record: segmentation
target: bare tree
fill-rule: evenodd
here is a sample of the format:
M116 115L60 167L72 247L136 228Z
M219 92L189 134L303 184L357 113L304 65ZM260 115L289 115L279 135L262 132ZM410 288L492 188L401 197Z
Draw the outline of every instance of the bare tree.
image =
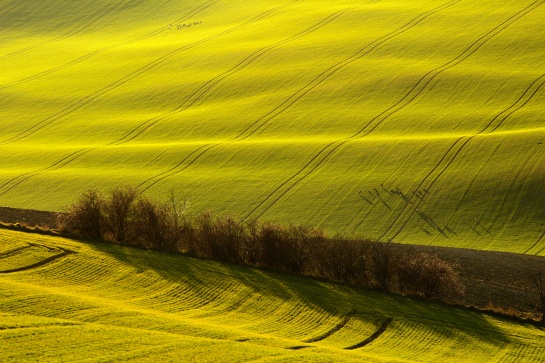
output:
M94 189L90 189L81 194L77 201L72 204L68 209L67 213L60 215L59 222L61 229L65 230L85 238L98 239L102 239L104 231L103 216L105 201L103 195Z
M377 287L384 290L389 290L392 277L392 269L394 257L394 252L390 242L372 242L370 250L370 271L375 281Z
M436 256L426 253L415 253L413 250L405 253L397 260L396 267L396 274L399 291L402 293L419 295L429 299L442 299L453 298L462 294L464 290L457 271L457 265L443 260Z
M122 187L118 187L112 190L106 204L104 216L105 225L111 239L118 243L125 243L135 237L130 235L135 213L134 204L139 194L138 188L131 186L124 186Z

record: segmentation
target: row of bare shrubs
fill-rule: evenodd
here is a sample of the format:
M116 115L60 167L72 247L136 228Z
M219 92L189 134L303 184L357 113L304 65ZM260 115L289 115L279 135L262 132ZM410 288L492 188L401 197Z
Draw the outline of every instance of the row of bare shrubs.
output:
M136 188L128 186L115 188L105 195L93 189L84 192L62 217L61 225L64 232L86 238L109 241L113 243L174 253L182 253L215 260L266 268L284 272L320 278L433 299L451 300L463 291L456 267L432 255L407 251L401 253L390 243L374 242L370 240L353 240L340 237L328 238L322 230L306 226L295 225L285 226L273 223L256 221L246 222L230 216L220 216L207 212L192 217L186 213L187 204L172 197L165 203L142 196Z

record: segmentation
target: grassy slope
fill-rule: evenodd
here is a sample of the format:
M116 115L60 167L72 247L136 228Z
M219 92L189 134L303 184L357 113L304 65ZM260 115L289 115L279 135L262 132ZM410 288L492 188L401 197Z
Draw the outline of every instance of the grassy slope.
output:
M0 205L58 211L86 187L106 188L119 183L139 184L151 194L162 198L171 187L192 198L194 209L210 208L246 216L316 224L331 230L408 242L545 254L544 221L545 196L541 173L544 165L543 92L545 62L542 50L544 1L341 0L253 1L93 1L56 1L0 0L0 115L3 123L0 135ZM177 24L199 23L177 30Z
M50 263L20 272L0 273L0 341L3 349L0 361L112 361L116 360L153 361L294 361L358 361L419 362L500 361L505 362L540 361L545 353L542 343L545 335L542 330L452 308L420 302L397 296L362 290L207 261L113 246L86 244L60 238L42 237L0 230L0 271L32 265L64 250L72 253ZM352 350L343 349L365 341L388 318L393 319L382 335L365 347ZM298 351L289 348L306 346Z

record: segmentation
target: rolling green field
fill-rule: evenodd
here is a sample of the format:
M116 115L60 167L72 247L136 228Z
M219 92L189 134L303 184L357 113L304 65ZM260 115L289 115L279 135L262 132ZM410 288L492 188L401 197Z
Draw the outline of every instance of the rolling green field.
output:
M138 185L151 195L163 198L171 188L191 199L194 211L209 209L248 217L316 225L332 231L402 242L476 248L545 255L545 151L544 105L545 99L544 0L430 0L420 1L398 0L258 0L140 1L0 0L0 205L59 211L89 186L104 189L123 183Z
M0 362L41 361L80 361L91 362L128 361L169 361L228 362L232 361L385 362L540 362L545 354L543 329L496 319L489 316L369 290L363 290L209 261L103 244L86 244L65 239L0 230Z

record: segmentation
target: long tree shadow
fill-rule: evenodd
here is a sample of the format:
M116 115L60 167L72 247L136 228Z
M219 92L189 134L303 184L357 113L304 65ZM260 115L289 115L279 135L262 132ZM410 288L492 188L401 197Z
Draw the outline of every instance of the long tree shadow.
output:
M92 249L133 267L136 272L152 271L168 282L174 284L183 283L187 293L197 296L202 293L202 286L216 286L219 292L213 296L203 296L203 307L207 303L214 304L219 314L237 310L251 296L259 296L264 301L275 300L279 303L303 304L307 313L315 312L328 314L339 322L346 320L348 316L365 321L379 317L396 321L410 321L431 331L439 337L450 339L453 334L469 337L490 345L501 347L511 341L511 337L498 327L492 323L492 319L482 314L464 309L402 296L370 289L359 288L341 284L336 284L310 278L279 273L260 269L172 254L148 251L126 247L115 246L103 243L87 243ZM222 292L224 288L231 289L229 301L223 301ZM217 286L218 281L222 281L222 286ZM233 293L236 298L233 302Z

